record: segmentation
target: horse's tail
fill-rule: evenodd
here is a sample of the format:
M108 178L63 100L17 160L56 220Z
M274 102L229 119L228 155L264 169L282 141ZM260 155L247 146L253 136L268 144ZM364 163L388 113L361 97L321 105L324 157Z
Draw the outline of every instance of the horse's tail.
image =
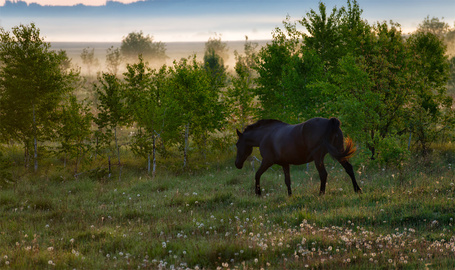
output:
M325 136L323 138L323 143L330 155L336 159L342 161L347 161L355 154L356 148L352 140L348 137L344 139L344 146L342 145L336 147L331 143L333 135L337 132L343 136L340 128L341 124L340 120L336 118L330 118L329 123Z

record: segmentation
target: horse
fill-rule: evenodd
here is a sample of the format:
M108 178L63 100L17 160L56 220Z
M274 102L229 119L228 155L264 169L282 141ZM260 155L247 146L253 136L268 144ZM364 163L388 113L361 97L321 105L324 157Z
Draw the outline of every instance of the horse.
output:
M278 164L283 168L288 195L292 195L290 175L290 165L300 165L314 161L320 177L320 195L325 194L327 178L327 173L324 163L324 157L328 153L342 165L346 172L351 178L354 190L357 194L362 192L356 181L352 165L348 161L354 154L356 149L351 139L347 137L344 139L343 134L340 128L341 122L336 118L312 118L302 123L295 125L288 124L279 120L269 119L260 120L253 124L247 126L243 133L237 129L238 140L236 144L237 150L235 165L238 169L242 168L245 161L252 153L254 147L259 147L262 158L261 164L255 175L255 194L261 196L260 179L262 174L274 164Z

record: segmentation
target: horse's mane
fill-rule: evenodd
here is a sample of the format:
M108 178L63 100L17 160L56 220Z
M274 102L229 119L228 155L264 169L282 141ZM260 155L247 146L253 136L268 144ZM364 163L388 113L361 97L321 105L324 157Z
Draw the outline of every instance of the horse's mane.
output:
M255 123L247 126L244 132L254 130L259 128L273 124L282 123L284 124L285 123L279 120L273 119L263 119L259 120Z

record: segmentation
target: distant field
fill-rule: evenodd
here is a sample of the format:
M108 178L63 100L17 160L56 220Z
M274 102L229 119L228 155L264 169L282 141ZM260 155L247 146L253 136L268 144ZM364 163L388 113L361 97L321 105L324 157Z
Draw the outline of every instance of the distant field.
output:
M84 73L84 68L82 64L80 56L84 48L95 49L95 55L99 60L100 65L97 67L98 71L102 71L106 70L105 59L107 49L111 47L118 48L121 46L121 42L52 42L51 44L53 49L58 50L65 50L70 58L72 59L72 63L82 68L83 75ZM173 42L169 43L166 43L166 53L169 58L166 62L169 66L175 60L187 57L194 54L201 60L204 54L205 42ZM235 65L234 51L243 52L245 41L226 41L230 55L225 64L231 68ZM262 40L260 41L251 41L259 44L258 49L267 43L267 41ZM160 66L164 63L160 63L158 65Z

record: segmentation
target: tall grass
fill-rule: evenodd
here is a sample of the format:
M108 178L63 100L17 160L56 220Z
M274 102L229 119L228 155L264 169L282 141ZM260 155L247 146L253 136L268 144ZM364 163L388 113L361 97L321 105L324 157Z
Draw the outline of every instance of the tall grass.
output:
M448 152L417 160L399 169L359 167L356 174L364 193L360 195L354 193L350 180L341 167L327 157L326 161L329 174L326 196L318 196L319 178L314 165L293 167L291 172L293 196L288 198L282 170L276 166L264 174L261 184L263 197L254 196L253 171L250 165L241 170L233 168L231 159L193 172L171 173L161 169L156 178L150 178L131 156L125 163L121 178L98 178L86 173L75 180L70 174L56 168L44 169L40 174L16 173L16 184L0 190L0 267L18 269L56 268L63 269L139 269L260 269L348 268L359 269L391 269L455 268L454 197L455 188L452 155Z

